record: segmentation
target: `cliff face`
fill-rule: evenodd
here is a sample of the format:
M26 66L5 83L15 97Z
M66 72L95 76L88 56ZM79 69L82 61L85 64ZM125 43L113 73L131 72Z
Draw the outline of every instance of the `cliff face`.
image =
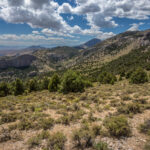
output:
M30 66L33 61L36 60L36 57L32 55L20 55L22 56L15 57L8 59L1 59L0 62L0 69L6 69L10 67L19 68L26 67Z

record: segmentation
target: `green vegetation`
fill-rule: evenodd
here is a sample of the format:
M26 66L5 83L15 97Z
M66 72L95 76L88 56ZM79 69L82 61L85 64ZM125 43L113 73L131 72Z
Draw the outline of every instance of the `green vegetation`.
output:
M9 90L8 85L6 82L2 82L1 84L0 82L0 97L3 97L8 95L9 94Z
M105 126L108 130L110 134L111 135L116 137L119 138L123 136L127 137L130 136L131 132L130 126L129 126L127 118L124 116L112 116L114 117L106 118L106 119L104 123Z
M75 72L71 70L70 70L66 72L63 77L61 84L61 90L63 93L74 92L83 92L84 90L84 82L80 74Z
M44 77L44 79L42 81L42 87L40 88L47 90L48 89L49 81L48 77Z
M114 60L108 63L103 66L102 67L101 69L102 71L111 72L115 74L123 74L121 73L128 74L130 72L131 72L137 68L140 67L147 70L150 70L150 56L149 58L150 54L150 51L145 49L147 49L147 47L141 47L138 49L133 50L127 54L122 56L117 59Z
M38 83L36 79L32 79L28 81L30 82L27 83L28 89L29 87L29 92L36 91L38 90Z
M54 74L51 79L48 86L48 90L51 92L55 92L58 91L60 82L60 79L58 75L56 74Z
M118 112L124 114L128 114L132 113L135 114L143 112L142 111L142 106L139 104L135 102L136 103L131 103L124 105L123 105L119 107L118 108Z
M136 84L138 84L148 82L148 76L146 72L141 68L139 68L135 70L136 71L132 73L130 78L130 82Z
M16 95L22 95L24 92L24 86L21 80L20 79L16 79L15 83L14 84L14 95L18 96Z
M150 120L147 120L144 122L145 123L140 126L140 130L141 132L150 136Z
M99 141L96 145L95 143L94 149L97 150L111 150L108 148L108 144L100 141L100 143Z
M101 84L113 84L117 81L116 77L112 74L107 72L103 72L99 75L98 80Z
M60 132L56 132L56 133L50 135L49 139L48 137L47 149L58 150L64 150L64 146L66 141L66 138L64 134Z

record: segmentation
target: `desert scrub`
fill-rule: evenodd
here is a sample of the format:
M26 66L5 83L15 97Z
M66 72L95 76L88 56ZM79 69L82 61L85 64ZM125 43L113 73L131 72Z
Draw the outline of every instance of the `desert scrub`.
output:
M7 114L3 114L1 115L0 124L8 123L13 122L15 122L17 120L18 116L18 114L16 113L5 113Z
M34 148L32 147L39 146L40 145L42 140L47 139L51 136L50 135L48 131L43 130L41 133L36 136L34 136L28 139L27 143L29 148Z
M118 108L118 112L122 114L131 114L132 113L133 114L142 113L143 109L142 105L141 105L137 103L131 103L129 104L123 105Z
M23 119L22 118L18 124L17 123L17 128L20 130L29 130L35 128L35 124L32 122L28 120L30 119L24 118Z
M148 120L146 120L143 125L142 123L140 126L140 131L145 134L148 134L150 137L150 119Z
M35 147L35 146L39 146L41 141L41 139L37 136L29 138L27 142L29 149Z
M11 140L11 135L9 130L4 128L3 127L0 131L0 143L5 142Z
M88 123L86 123L88 122L84 123L80 129L77 129L73 131L73 135L72 137L75 147L79 148L80 149L84 149L90 147L92 147L96 136L100 135L101 131L101 126L97 125L92 126L94 127L89 127Z
M39 120L38 125L37 123L37 128L44 129L44 130L51 129L54 125L54 119L50 118L46 118L48 119L43 119Z
M111 150L108 148L108 144L104 142L101 141L97 143L94 145L94 150Z
M105 119L104 124L104 125L108 130L111 136L113 136L119 138L123 136L126 137L130 136L131 132L130 126L129 126L127 118L125 116L119 115L121 116L113 116Z
M47 145L47 149L56 150L64 150L65 142L66 142L66 138L64 134L60 132L56 132L56 133L51 134L49 138L48 137Z

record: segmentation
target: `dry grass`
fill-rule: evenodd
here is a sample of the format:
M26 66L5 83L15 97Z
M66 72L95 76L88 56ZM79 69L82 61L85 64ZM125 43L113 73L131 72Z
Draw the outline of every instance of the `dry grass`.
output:
M82 125L87 123L90 128L95 125L101 126L101 134L91 139L93 142L102 140L107 138L106 144L107 142L109 147L109 141L115 142L116 140L109 136L108 132L103 125L104 118L114 115L118 115L118 108L126 106L130 104L138 104L142 110L140 113L132 113L128 114L124 113L128 119L132 132L132 136L128 138L123 140L122 144L124 146L128 145L130 149L142 150L143 147L147 138L147 135L144 135L138 131L137 127L144 122L145 119L149 119L148 116L150 116L150 84L148 83L141 85L131 85L126 81L122 81L112 85L100 85L96 84L92 87L87 89L84 93L72 93L65 95L58 93L51 93L47 91L37 92L33 92L26 96L11 96L0 98L0 150L21 150L34 149L38 150L46 148L48 144L49 140L48 138L42 139L38 139L38 135L44 130L55 137L55 133L62 132L55 138L61 139L63 147L66 150L77 149L72 141L73 131L81 129ZM53 139L53 140L57 146L57 140ZM141 139L137 142L134 142L138 139L136 138ZM66 139L63 139L63 135L65 135ZM90 149L94 149L94 147L90 147Z

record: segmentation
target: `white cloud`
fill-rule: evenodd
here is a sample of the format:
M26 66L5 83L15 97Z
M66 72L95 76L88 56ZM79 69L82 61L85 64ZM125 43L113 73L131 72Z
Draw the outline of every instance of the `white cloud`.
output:
M75 0L76 6L72 6L68 3L64 3L60 6L55 0L0 0L0 18L10 23L22 24L25 23L29 25L33 28L41 28L41 32L35 31L28 35L18 35L20 36L10 34L6 35L1 35L0 40L12 39L17 40L30 40L35 41L40 40L44 40L46 41L52 39L57 40L56 37L61 39L62 37L75 39L75 35L90 35L105 39L115 35L111 32L102 32L102 28L111 28L119 26L116 21L115 23L114 17L122 18L139 19L139 20L148 19L150 14L150 0L118 0ZM89 25L89 29L82 29L79 25L70 26L63 18L61 14L68 13L72 15L68 20L74 20L73 14L77 15L82 16L87 20L87 25ZM131 28L128 30L133 31L138 30L141 24L132 24Z
M39 31L32 31L33 34L40 34Z
M141 23L135 24L137 23L131 24L131 27L127 30L130 31L138 31L140 26L144 24L145 23L139 22Z

